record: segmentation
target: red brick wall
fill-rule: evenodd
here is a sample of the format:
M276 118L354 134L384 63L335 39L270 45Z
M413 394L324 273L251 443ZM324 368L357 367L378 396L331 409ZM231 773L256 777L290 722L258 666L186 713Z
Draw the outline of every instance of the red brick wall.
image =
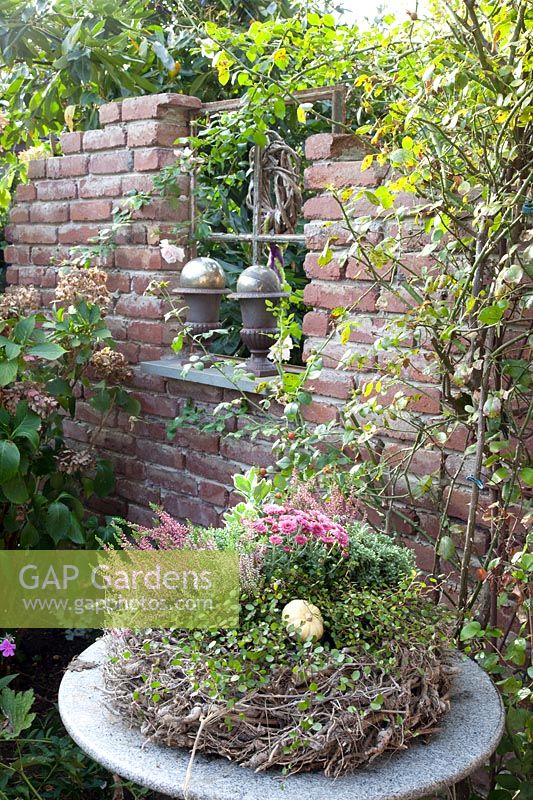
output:
M109 223L113 206L132 189L151 190L153 177L165 165L175 161L173 141L188 134L191 114L201 105L199 99L170 94L124 100L101 107L102 130L68 133L60 138L63 155L30 163L30 183L18 188L8 233L11 243L6 252L8 282L40 286L44 302L51 299L57 275L53 262L67 255L69 246L84 243ZM207 525L215 524L230 500L231 476L253 464L267 465L271 457L269 443L249 443L183 430L172 443L167 441L165 427L189 399L210 409L232 393L218 388L144 375L136 368L133 387L142 407L140 418L133 422L123 413L112 416L100 440L101 451L114 461L117 474L116 496L99 504L100 510L143 522L149 519L148 503L162 503L171 514ZM342 257L349 240L337 202L325 190L326 186L377 185L383 177L378 169L360 170L361 151L351 137L324 134L310 137L305 151L310 164L305 173L306 187L316 193L305 204L307 255L305 267L311 281L304 292L307 303L314 308L305 315L306 352L328 335L331 309L357 301L357 327L352 333L350 347L365 352L386 318L399 309L396 299L380 293L361 264ZM181 201L176 205L156 197L119 236L119 246L106 263L110 288L116 295L109 323L119 347L133 365L168 355L172 332L162 323L163 309L159 300L142 295L150 279L176 280L182 264L168 264L162 260L158 242L170 235L175 223L188 219L188 178L184 176ZM364 373L333 370L346 347L332 342L326 352L324 372L313 384L315 399L305 412L311 421L324 422L334 418L356 384L377 372L377 365L367 364ZM82 397L76 422L67 422L68 435L82 444L86 439L95 414ZM415 371L412 377L423 384L424 395L417 405L420 412L430 414L438 410L438 389L427 376ZM466 513L470 494L466 486L453 497L449 510L462 519ZM400 429L391 432L386 443L387 454L395 456L411 432ZM428 451L414 460L413 471L423 474L435 469L435 455ZM430 509L420 507L408 510L429 532L437 526ZM335 258L325 267L319 267L318 256L327 239L335 235ZM421 264L420 237L413 236L412 264ZM463 442L450 443L450 461L463 449ZM430 555L421 549L420 558L423 563Z

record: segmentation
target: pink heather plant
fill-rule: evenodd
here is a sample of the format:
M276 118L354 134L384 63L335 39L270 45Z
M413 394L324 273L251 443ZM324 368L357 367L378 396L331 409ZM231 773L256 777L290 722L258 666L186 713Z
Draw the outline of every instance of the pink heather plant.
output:
M264 516L258 520L246 522L247 527L258 536L266 535L270 544L275 547L282 547L285 552L304 546L311 541L319 542L329 548L337 544L346 555L349 544L349 537L345 528L320 511L313 509L306 511L287 505L266 504L263 508Z
M166 512L159 508L154 508L159 523L152 528L145 527L133 524L133 539L122 531L118 534L117 538L123 549L129 550L134 549L147 550L216 549L215 543L211 540L207 539L200 542L196 541L188 526L176 520Z

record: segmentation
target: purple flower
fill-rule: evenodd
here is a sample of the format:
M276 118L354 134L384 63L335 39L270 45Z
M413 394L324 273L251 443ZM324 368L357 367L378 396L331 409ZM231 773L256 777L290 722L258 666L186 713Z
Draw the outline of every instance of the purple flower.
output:
M286 534L290 534L296 532L298 528L298 520L293 516L288 515L280 516L279 523L279 527L280 531Z
M0 643L0 653L5 657L11 657L15 655L16 649L16 645L12 641L6 638Z
M282 544L283 540L284 539L280 536L276 534L269 536L269 542L273 545L278 545Z
M308 541L308 537L303 534L299 533L301 534L297 534L294 538L294 542L299 545L305 545Z

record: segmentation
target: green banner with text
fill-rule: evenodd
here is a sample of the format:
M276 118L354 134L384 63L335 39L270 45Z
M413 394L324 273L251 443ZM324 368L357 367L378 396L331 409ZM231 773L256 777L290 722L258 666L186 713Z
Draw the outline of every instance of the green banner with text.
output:
M239 566L237 553L200 550L151 551L133 550L129 551L0 551L0 628L162 628L217 629L237 626L239 611Z

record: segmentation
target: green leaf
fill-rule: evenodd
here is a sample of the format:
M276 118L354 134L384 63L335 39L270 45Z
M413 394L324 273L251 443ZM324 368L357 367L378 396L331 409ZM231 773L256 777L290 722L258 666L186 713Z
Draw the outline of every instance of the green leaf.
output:
M26 318L25 318L18 321L13 330L13 337L19 342L23 343L27 341L35 329L36 323L36 316L31 316Z
M98 462L94 479L93 484L94 491L100 498L108 495L113 491L115 483L115 475L112 463L106 460L103 460Z
M496 324L500 322L502 318L504 313L504 309L497 305L491 305L481 310L478 316L478 320L483 324L490 325Z
M10 502L19 505L28 501L29 497L28 489L22 476L17 475L7 481L2 482L1 488L4 494Z
M98 411L102 413L109 411L112 406L113 401L111 396L109 392L105 389L101 389L92 397L90 401L90 405Z
M481 633L482 629L480 623L476 621L470 621L464 625L461 631L460 636L460 641L465 641L477 637Z
M19 467L20 461L20 453L18 448L13 442L5 440L0 440L0 483L2 484L12 478L16 473Z
M34 346L28 349L28 354L34 356L42 358L46 360L54 361L61 357L66 351L63 347L51 342L46 342Z
M525 484L529 486L533 486L533 467L525 467L519 470L519 477Z
M12 435L13 439L21 438L26 439L32 446L34 450L39 446L39 433L38 433L42 423L41 418L36 414L29 412L22 420L17 427L13 430Z
M441 557L449 561L455 554L456 550L454 542L450 536L443 536L439 542L438 553Z
M0 694L0 710L6 718L6 725L0 725L0 730L4 738L15 739L19 737L22 731L30 727L36 715L30 712L34 699L34 694L32 689L22 692L15 692L9 688L4 688Z
M18 362L15 360L11 361L0 361L0 386L5 386L12 382L16 379L18 372Z
M71 527L71 513L68 507L62 503L56 501L50 505L47 512L45 525L47 533L51 536L55 544L64 539L68 538Z

